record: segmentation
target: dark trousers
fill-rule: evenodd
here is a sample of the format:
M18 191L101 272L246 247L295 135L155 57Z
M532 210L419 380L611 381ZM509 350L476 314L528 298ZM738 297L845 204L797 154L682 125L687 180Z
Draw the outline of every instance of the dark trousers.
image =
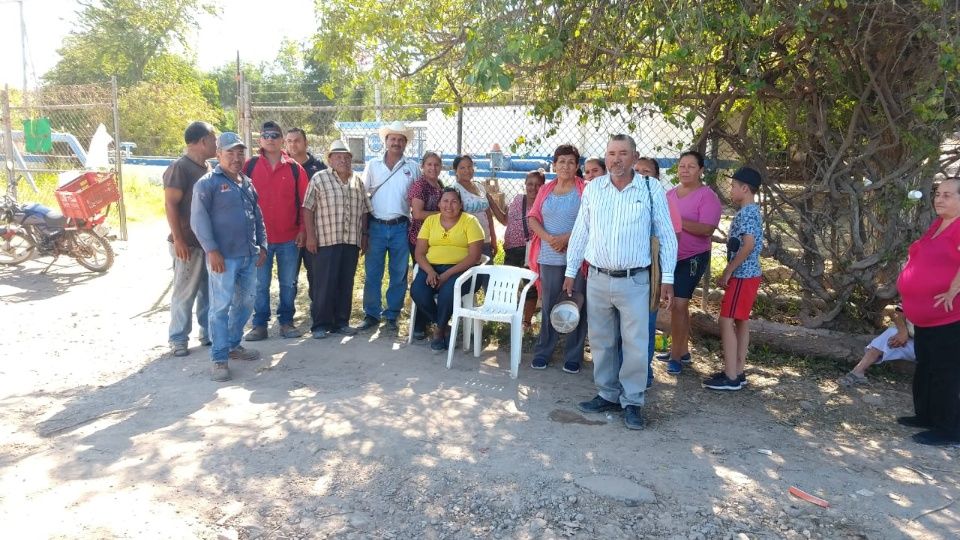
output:
M351 244L338 244L318 248L317 254L309 254L311 261L308 268L310 278L312 329L333 330L349 324L352 304L354 280L359 258L359 247Z
M549 362L557 343L563 336L555 330L550 322L550 315L551 311L560 298L565 275L566 266L542 265L540 267L541 302L542 308L540 335L534 351L534 358L544 358ZM565 336L564 362L572 362L579 365L583 363L585 341L588 331L586 301L580 311L580 319L577 328ZM578 271L574 284L574 289L585 296L586 290L586 281L582 272Z
M453 309L455 281L461 274L452 275L438 290L426 284L427 273L420 270L411 286L411 296L417 307L417 320L423 319L432 321L441 328L445 328L452 316ZM455 265L433 265L434 269L439 275ZM469 280L463 286L460 295L466 294L469 290Z
M913 398L916 416L931 427L954 437L960 437L960 321L937 327L916 327L914 342L917 362L913 383Z

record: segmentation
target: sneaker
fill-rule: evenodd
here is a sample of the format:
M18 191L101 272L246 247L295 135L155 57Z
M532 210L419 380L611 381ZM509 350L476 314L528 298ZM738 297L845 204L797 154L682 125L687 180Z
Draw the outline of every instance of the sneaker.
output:
M680 375L682 371L682 362L674 360L669 360L667 367L667 373L673 375Z
M644 422L640 406L634 405L627 405L624 409L624 413L623 420L626 427L632 430L640 430L644 429Z
M611 411L620 411L621 407L619 403L611 402L597 395L591 401L581 402L577 405L577 409L582 412L591 413L601 413Z
M296 328L295 326L291 325L281 325L280 331L280 335L285 338L299 338L303 336L303 333Z
M229 359L234 360L254 361L259 360L261 356L259 351L250 349L246 349L242 346L238 346L230 351L228 355Z
M326 330L322 329L315 329L317 330L313 330L311 334L313 339L324 339L327 337L328 333Z
M435 339L431 341L430 346L431 350L436 351L443 351L448 349L448 343L446 339Z
M387 319L386 322L386 326L388 330L393 331L399 331L399 327L397 321L394 319Z
M748 382L744 371L738 375L737 380L743 386L747 386ZM725 376L725 371L719 371L712 374L708 379L714 379Z
M173 356L178 357L184 357L189 355L189 351L188 347L186 343L176 343L170 345Z
M665 353L655 355L656 359L663 362L668 362L672 359L670 351ZM691 354L688 352L679 359L681 363L686 364L692 364L692 359Z
M742 389L742 384L739 380L739 378L732 380L727 377L723 372L718 376L707 379L702 382L702 386L706 388L715 390L736 391Z
M542 358L534 358L531 363L531 368L534 369L541 370L546 369L548 363L546 359Z
M227 381L231 379L231 375L228 366L226 362L215 362L212 367L211 372L211 380L217 382L222 382Z
M423 330L415 330L412 336L414 340L421 341L425 339L426 337L426 332Z
M358 331L362 331L378 327L380 321L375 318L367 315L357 328Z
M580 364L576 362L569 361L564 363L563 368L562 368L564 372L572 374L576 374L580 372Z
M267 328L264 326L254 326L244 337L244 341L256 341L265 340L268 336Z
M348 325L344 325L334 329L330 330L329 333L334 334L338 334L346 336L352 336L358 333L357 329Z

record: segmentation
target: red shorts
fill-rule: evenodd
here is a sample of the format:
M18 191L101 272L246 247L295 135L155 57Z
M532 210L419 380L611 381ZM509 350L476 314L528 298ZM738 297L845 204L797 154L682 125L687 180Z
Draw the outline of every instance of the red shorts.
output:
M720 312L720 317L729 318L736 320L748 320L750 317L751 310L756 298L759 286L761 281L761 276L750 278L741 278L731 277L728 283L722 302Z

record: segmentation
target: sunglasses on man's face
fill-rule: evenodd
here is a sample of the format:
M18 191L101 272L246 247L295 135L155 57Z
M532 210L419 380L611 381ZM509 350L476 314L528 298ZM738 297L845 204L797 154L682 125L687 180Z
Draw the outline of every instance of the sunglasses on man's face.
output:
M281 134L277 132L265 132L261 134L261 138L263 139L274 140L279 139L281 138Z

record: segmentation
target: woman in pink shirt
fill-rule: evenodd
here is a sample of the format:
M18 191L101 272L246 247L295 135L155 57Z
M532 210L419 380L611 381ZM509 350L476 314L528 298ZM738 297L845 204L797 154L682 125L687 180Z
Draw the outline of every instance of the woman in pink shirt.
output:
M913 396L915 416L898 418L898 422L904 425L929 429L912 436L915 442L927 445L951 445L960 443L960 303L955 303L960 292L960 219L960 178L951 178L941 182L935 191L934 206L938 216L924 235L910 246L906 264L898 279L897 286L901 297L904 314L915 326L914 343L917 363L913 384Z
M722 205L716 193L703 182L704 158L699 152L690 150L681 154L678 164L678 186L667 193L668 202L675 202L681 215L681 228L678 250L678 260L674 273L674 300L671 313L671 351L657 358L668 362L667 372L678 376L682 370L682 364L691 362L688 341L690 327L689 302L697 285L709 265L712 243L712 235L719 223L722 211Z

